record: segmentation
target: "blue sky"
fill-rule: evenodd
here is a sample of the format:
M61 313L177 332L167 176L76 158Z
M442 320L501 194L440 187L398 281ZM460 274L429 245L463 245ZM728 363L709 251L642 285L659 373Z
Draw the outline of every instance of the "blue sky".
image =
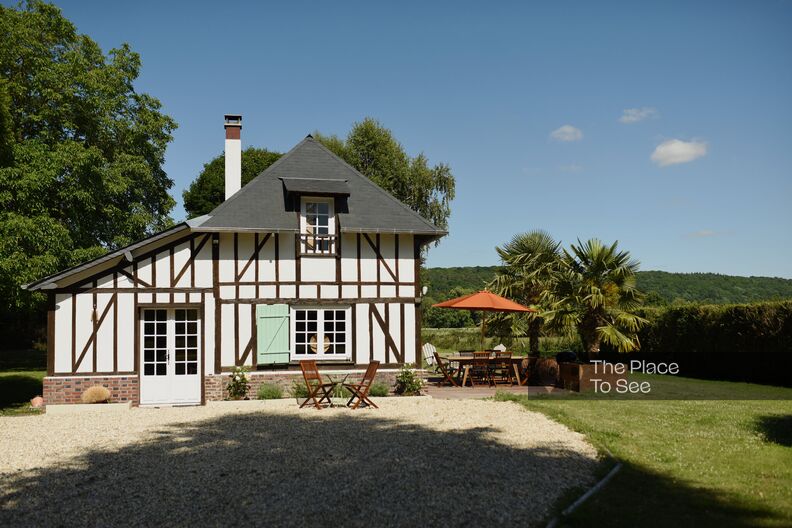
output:
M236 112L244 114L243 144L286 151L312 130L345 135L352 123L370 115L391 129L411 155L423 151L432 162L449 162L458 181L449 237L430 253L429 266L490 265L498 261L493 248L520 231L543 228L566 243L591 237L618 242L642 262L642 269L792 277L792 30L792 5L789 1L733 2L390 2L350 2L214 3L137 2L134 11L121 2L58 1L66 16L107 50L126 41L142 55L143 69L136 87L157 97L180 125L167 152L166 170L175 181L176 219L182 218L181 193L209 159L223 150L222 114Z

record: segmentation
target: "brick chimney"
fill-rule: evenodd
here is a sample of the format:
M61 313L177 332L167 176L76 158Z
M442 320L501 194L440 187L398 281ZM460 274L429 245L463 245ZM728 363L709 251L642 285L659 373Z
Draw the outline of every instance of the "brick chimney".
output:
M227 114L224 116L225 140L225 198L226 200L241 189L241 138L242 116L233 114Z

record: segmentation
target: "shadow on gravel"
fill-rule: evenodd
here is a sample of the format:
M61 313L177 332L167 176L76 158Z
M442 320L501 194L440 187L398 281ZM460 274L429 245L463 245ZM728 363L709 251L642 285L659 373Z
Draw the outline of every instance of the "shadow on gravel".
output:
M295 416L256 414L229 415L216 419L167 426L158 431L156 439L109 453L98 449L85 454L79 468L47 468L10 477L0 489L0 526L85 525L117 526L122 525L331 525L336 526L502 524L539 525L559 497L571 487L589 483L598 463L564 448L516 449L489 440L487 428L442 433L402 422L357 415L323 417L311 409Z

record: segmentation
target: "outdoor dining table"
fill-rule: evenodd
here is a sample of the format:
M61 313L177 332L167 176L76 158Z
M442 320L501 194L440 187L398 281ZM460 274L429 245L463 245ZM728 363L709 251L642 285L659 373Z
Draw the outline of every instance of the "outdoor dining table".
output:
M457 362L460 366L460 370L466 370L462 382L462 386L465 386L467 379L467 371L464 367L472 364L475 358L471 355L461 356L463 355L454 354L440 357L449 362ZM503 362L510 361L518 384L523 386L524 382L520 378L519 368L522 362L525 358L521 356L513 356L509 358L497 358L493 355L490 355L489 360L494 363L497 362Z

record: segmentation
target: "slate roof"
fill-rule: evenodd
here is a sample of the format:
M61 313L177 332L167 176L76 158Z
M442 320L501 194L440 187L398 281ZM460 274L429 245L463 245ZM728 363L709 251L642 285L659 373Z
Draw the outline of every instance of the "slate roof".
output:
M350 193L349 187L346 180L315 179L313 178L280 178L285 189L289 193L308 195L331 196L348 196Z
M299 231L298 218L288 199L286 188L292 185L305 188L299 191L329 194L350 194L346 200L347 208L338 211L341 232L398 233L409 233L434 237L444 236L446 232L432 224L361 174L309 135L290 151L207 215L206 219L192 228L197 231L264 231L268 232ZM331 188L340 191L341 183L346 181L344 192L333 193L325 189Z

